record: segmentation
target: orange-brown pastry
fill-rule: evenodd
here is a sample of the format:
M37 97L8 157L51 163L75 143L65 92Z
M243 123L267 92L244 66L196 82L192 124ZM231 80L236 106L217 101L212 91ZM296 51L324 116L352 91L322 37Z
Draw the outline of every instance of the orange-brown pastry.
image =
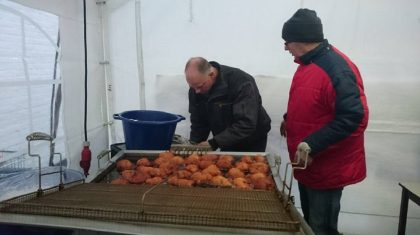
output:
M209 166L202 171L203 173L207 173L213 176L221 175L221 171L220 170L216 165L213 164Z
M146 183L152 185L156 185L161 183L162 181L163 183L163 179L160 177L155 177L147 179L146 178Z
M232 167L233 159L233 157L231 156L223 155L225 156L221 156L216 163L217 166L221 169L228 169Z
M257 162L261 162L266 163L267 162L265 157L261 155L258 155L254 157L254 160Z
M204 169L213 164L213 161L209 160L206 160L202 159L199 163L199 167L202 169Z
M199 158L198 154L194 153L195 154L192 154L186 158L184 162L186 165L191 164L193 164L198 165L200 161L200 156Z
M177 186L182 187L192 187L194 182L193 180L183 179L178 179L177 184Z
M250 164L254 162L253 161L251 157L247 155L244 155L241 159L240 161L243 162Z
M178 170L176 173L176 174L179 179L189 179L191 177L192 173L190 171L186 170Z
M274 187L274 183L271 177L266 177L264 178L260 178L253 182L254 189L259 189L268 190L273 188Z
M191 173L195 173L195 172L199 171L199 167L195 164L190 164L186 166L185 169L191 172Z
M252 189L250 185L246 179L244 178L236 178L233 181L233 185L236 187L234 188L243 189L249 190Z
M249 164L245 162L241 161L235 163L236 168L240 169L241 171L246 172L249 170Z
M263 173L267 175L269 171L269 167L266 163L260 162L254 162L256 163L252 163L249 167L249 172L252 173Z
M159 157L166 158L170 158L174 157L174 154L171 152L162 152L160 153L159 153L158 157L161 158Z
M133 175L135 172L136 171L130 170L125 170L121 172L121 177L125 179L130 180Z
M149 177L150 179L150 176L146 174L143 174L137 171L137 172L133 174L133 175L129 181L130 183L139 184L144 183Z
M118 171L130 170L134 168L134 164L130 161L126 159L123 159L118 161L116 166Z
M211 180L211 182L210 180L211 185L221 187L231 187L232 185L230 181L226 178L220 175L216 176L214 176Z
M151 164L149 160L150 159L144 158L142 158L138 160L137 161L136 165L139 166L150 166Z
M206 154L202 156L201 159L203 160L215 162L218 160L218 156L214 154Z
M228 176L229 177L233 179L236 178L242 178L246 176L244 174L240 169L236 168L231 168L231 170L230 168L227 174Z
M169 162L172 164L176 165L180 165L184 164L184 159L182 157L178 156L173 156L175 157L171 158Z
M266 175L263 173L256 173L248 175L249 178L251 182L252 183L258 180L258 179L265 178L266 178Z
M197 185L209 183L210 181L213 177L208 173L198 172L196 172L191 175L191 178Z

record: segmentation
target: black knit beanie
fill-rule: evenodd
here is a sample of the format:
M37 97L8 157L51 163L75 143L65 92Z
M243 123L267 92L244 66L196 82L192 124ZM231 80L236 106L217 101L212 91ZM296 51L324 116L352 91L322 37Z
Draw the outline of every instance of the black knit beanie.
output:
M287 42L321 42L324 38L323 33L323 29L322 24L320 19L317 15L315 11L307 9L299 9L289 20L285 22L282 31L282 38Z

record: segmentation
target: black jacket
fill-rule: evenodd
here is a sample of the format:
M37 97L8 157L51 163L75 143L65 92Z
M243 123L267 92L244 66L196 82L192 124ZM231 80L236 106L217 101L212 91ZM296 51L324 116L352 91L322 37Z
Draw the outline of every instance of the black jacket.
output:
M218 75L215 82L207 95L201 94L196 94L193 89L189 89L189 109L191 121L191 125L190 140L198 143L207 140L211 130L213 137L209 142L213 149L219 148L223 151L248 151L259 140L267 138L267 134L271 128L270 124L271 120L262 105L262 101L256 84L254 78L250 75L239 69L218 64L217 62L210 62L212 66L218 70Z

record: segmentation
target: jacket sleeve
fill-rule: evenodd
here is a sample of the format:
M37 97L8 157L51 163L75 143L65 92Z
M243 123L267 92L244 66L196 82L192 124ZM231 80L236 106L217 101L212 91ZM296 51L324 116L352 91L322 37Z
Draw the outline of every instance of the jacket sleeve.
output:
M259 108L261 107L261 105L258 91L250 82L242 84L236 92L235 90L233 96L232 111L233 117L232 124L222 132L214 136L214 138L219 146L222 148L226 146L231 146L239 143L251 135L255 132L258 121Z
M364 109L355 75L351 72L344 72L332 78L333 84L332 88L335 92L335 100L330 101L331 104L335 105L335 118L330 122L320 129L307 137L303 141L308 143L311 148L311 155L313 156L334 144L346 138L359 128L365 114ZM327 97L330 95L326 94L324 95Z
M194 92L190 89L189 94L189 108L191 127L190 136L190 140L196 143L199 143L203 141L207 140L208 137L210 132L210 128L207 119L206 114L201 110L199 105L195 97L193 96L195 96Z

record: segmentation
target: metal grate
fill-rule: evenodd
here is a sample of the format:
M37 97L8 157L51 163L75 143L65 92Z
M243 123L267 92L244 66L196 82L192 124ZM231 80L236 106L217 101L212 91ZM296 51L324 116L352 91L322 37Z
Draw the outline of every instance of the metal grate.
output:
M36 197L36 193L2 202L0 211L5 212L76 217L107 220L134 223L142 222L153 223L163 223L185 225L212 226L240 228L248 228L264 230L298 231L301 223L293 220L285 209L280 199L275 191L245 190L240 190L228 188L186 188L174 187L164 184L154 187L146 185L114 185L99 183L95 184L82 184L58 192L45 193L43 197Z

